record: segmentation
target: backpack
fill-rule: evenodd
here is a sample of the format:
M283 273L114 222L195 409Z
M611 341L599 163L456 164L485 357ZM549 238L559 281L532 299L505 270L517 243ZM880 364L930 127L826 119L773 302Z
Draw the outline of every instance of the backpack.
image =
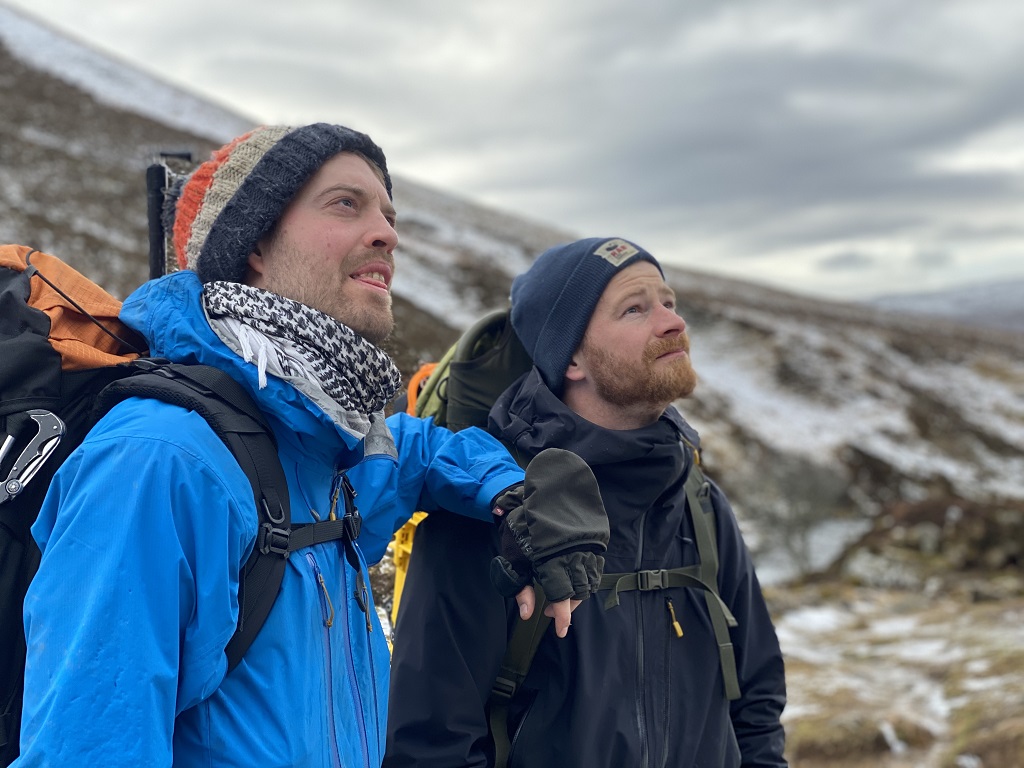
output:
M232 453L252 485L259 525L256 543L240 574L238 628L225 650L229 672L237 665L261 628L277 596L289 553L317 542L345 539L347 556L356 556L350 543L358 533L358 513L347 492L345 518L292 527L287 486L270 427L247 391L226 373L210 366L173 364L146 356L144 341L118 320L119 302L61 260L24 246L0 245L0 440L0 617L0 656L6 660L0 672L0 765L7 766L18 756L26 652L22 605L29 584L38 567L41 555L30 533L54 473L102 415L119 402L130 397L152 397L200 413Z
M473 425L486 430L490 409L499 396L532 367L532 360L512 328L508 309L490 312L465 331L437 363L424 363L410 381L404 405L407 412L420 417L432 417L436 423L457 431ZM700 563L694 566L630 573L604 573L599 589L609 593L605 600L605 608L618 606L620 591L661 589L680 586L701 590L706 599L718 647L727 699L734 700L740 696L735 658L728 628L738 624L717 592L718 557L714 509L710 497L710 485L703 476L698 448L685 441L684 446L692 458L691 469L684 486L696 536ZM543 615L545 600L539 585L535 585L539 602L530 621L518 621L509 637L506 652L488 700L490 728L496 749L495 768L505 768L510 751L507 735L508 707L528 673L534 656L551 619ZM414 544L415 528L426 514L421 512L395 534L395 587L391 620L396 623L405 574ZM506 445L521 465L526 459ZM676 623L675 630L681 636L682 630Z

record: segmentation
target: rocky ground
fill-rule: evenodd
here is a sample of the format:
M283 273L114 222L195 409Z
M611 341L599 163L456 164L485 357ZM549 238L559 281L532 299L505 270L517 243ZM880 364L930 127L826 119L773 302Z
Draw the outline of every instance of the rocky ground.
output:
M786 659L790 702L785 715L792 768L859 768L869 766L888 768L1009 768L1024 766L1024 579L1020 568L1024 542L1024 510L1018 505L977 506L948 501L898 507L878 520L871 532L849 549L825 575L768 591Z
M788 752L793 768L884 766L890 768L1007 768L1024 765L1024 599L1020 597L978 601L962 592L943 594L832 585L801 588L772 596L776 606L798 600L797 608L777 610L779 632L786 658L790 703L786 713Z

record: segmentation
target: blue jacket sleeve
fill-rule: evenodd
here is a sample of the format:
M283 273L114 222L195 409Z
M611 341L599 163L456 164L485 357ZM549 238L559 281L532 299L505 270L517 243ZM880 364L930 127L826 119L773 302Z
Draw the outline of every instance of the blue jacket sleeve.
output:
M169 766L172 762L174 721L177 714L211 694L227 669L223 649L233 631L237 612L238 569L255 535L250 487L228 451L198 415L160 403L131 400L115 408L58 471L32 532L43 551L39 571L30 586L24 608L28 650L20 766Z
M719 582L721 596L737 619L738 626L730 630L736 658L741 697L732 703L730 712L744 768L785 768L787 762L784 757L785 735L780 719L786 702L784 662L778 638L759 584L749 552L744 542L735 516L723 493L712 483L720 561Z
M397 458L369 457L347 472L358 494L357 503L365 519L359 541L369 563L379 562L392 535L417 511L449 510L457 514L481 520L491 521L491 502L506 488L523 481L524 473L500 442L482 430L470 428L455 433L434 424L432 419L423 419L400 413L386 419L398 452Z
M472 427L455 433L434 424L432 419L422 419L398 413L397 418L401 433L399 463L418 464L423 467L423 485L417 505L418 510L431 511L443 508L463 515L489 521L491 517L491 502L502 491L512 485L523 481L524 473L502 444L485 431ZM417 427L409 430L410 423Z

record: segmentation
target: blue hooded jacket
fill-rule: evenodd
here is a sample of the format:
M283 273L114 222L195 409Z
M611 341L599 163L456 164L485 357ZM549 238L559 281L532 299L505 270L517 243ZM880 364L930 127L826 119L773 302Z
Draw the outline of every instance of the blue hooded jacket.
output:
M237 624L239 570L255 543L256 521L251 486L231 454L199 415L162 402L135 398L119 404L104 417L58 471L33 530L43 556L26 598L24 611L28 650L20 766L378 766L383 756L389 673L388 647L373 606L365 615L354 598L356 576L339 541L316 545L292 554L273 611L238 667L227 676L224 649ZM380 560L394 531L417 509L445 508L489 520L491 499L524 475L498 442L480 430L450 431L400 413L387 420L398 452L364 456L364 444L334 424L309 398L274 376L260 390L256 369L225 346L211 329L200 305L201 284L195 274L184 270L144 285L125 302L121 319L144 335L153 355L179 362L211 364L229 373L250 391L272 425L289 488L293 522L311 522L329 512L331 485L347 469L365 522L358 543L364 580L366 564Z

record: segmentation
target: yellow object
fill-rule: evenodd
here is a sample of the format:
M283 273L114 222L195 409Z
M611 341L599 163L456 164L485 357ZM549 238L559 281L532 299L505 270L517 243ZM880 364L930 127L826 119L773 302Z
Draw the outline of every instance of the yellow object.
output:
M426 517L427 512L416 512L410 520L395 533L392 543L392 554L395 570L393 601L391 612L392 625L396 624L399 605L411 553L416 526Z
M680 623L678 622L671 599L667 599L666 601L671 620L671 623L677 637L683 637L684 634Z

